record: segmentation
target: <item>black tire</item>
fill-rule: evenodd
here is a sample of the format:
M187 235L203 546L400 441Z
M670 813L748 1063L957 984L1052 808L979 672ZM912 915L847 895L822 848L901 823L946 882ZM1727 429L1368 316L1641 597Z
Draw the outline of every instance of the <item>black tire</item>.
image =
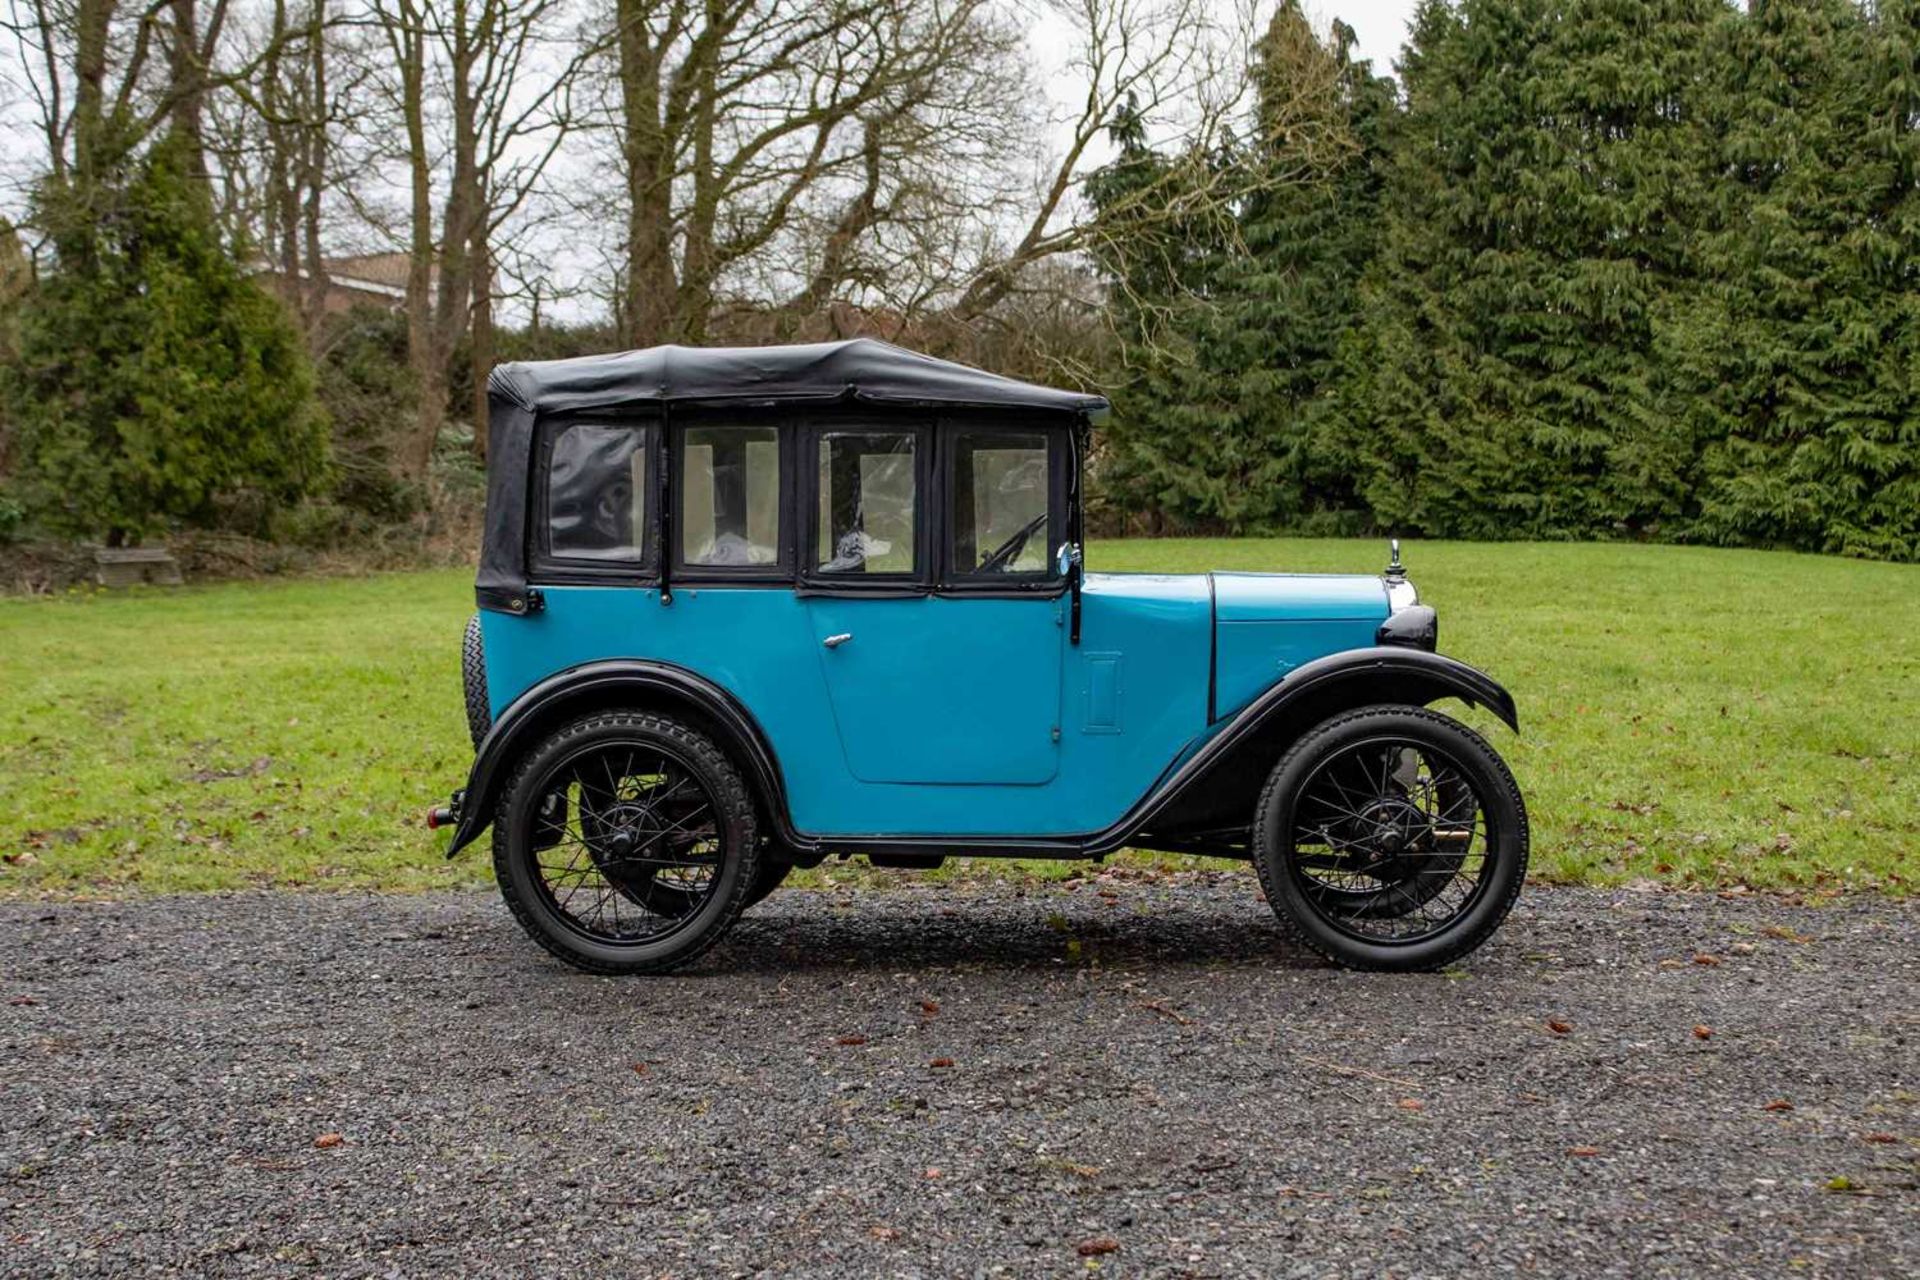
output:
M480 618L477 614L470 618L463 635L462 664L466 716L472 743L476 751L492 725Z
M763 852L759 865L755 881L748 895L746 905L750 907L758 904L782 885L794 868L793 863L777 860Z
M1450 717L1419 707L1383 704L1334 716L1307 733L1277 762L1259 798L1254 816L1254 860L1267 901L1290 939L1341 965L1379 971L1419 971L1439 968L1479 947L1506 917L1524 884L1529 848L1528 820L1519 788L1504 762L1479 734ZM1380 796L1350 798L1337 770L1377 757ZM1423 812L1414 796L1441 796L1466 797L1477 808L1464 815ZM1348 841L1329 834L1328 812L1349 812L1354 803L1361 807ZM1462 892L1441 904L1451 914L1434 922L1426 909L1455 884ZM1345 810L1308 797L1328 795L1327 787L1350 807ZM1402 780L1401 768L1424 769L1417 786ZM1392 806L1410 816L1392 822L1383 817ZM1438 889L1427 888L1427 877L1447 877ZM1470 854L1477 833L1482 851ZM1345 885L1377 885L1364 892Z
M761 876L754 804L736 768L708 738L669 718L632 712L606 712L576 720L545 739L521 759L503 792L493 827L494 866L504 900L523 928L553 954L583 971L614 975L660 973L685 965L714 945L739 916ZM711 816L699 834L705 886L682 911L659 911L647 853L662 838L680 831L630 826L646 835L641 853L613 852L580 832L578 803L570 805L560 841L542 848L542 841L553 837L550 797L570 786L586 794L582 773L595 761L615 758L621 752L659 765L622 765L608 784L630 810L645 818L671 794L630 793L645 767L647 778L664 779L679 775L706 795ZM585 887L613 906L613 925L583 919L570 909L571 899ZM640 925L623 925L620 901L641 918ZM551 863L571 848L568 866L557 870ZM573 877L562 898L555 883Z

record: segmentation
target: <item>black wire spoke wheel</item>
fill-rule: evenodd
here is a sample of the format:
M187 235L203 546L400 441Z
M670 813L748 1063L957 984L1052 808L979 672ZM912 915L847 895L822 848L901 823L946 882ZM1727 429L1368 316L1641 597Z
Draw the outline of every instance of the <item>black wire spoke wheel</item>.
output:
M1380 706L1338 715L1307 733L1274 767L1255 814L1255 862L1270 904L1289 934L1338 962L1369 969L1434 968L1478 946L1504 919L1524 880L1528 848L1527 818L1517 785L1498 755L1471 728L1420 707Z
M539 853L540 886L553 906L592 938L619 943L658 937L682 925L717 887L721 852L714 797L685 762L661 748L614 744L587 748L558 765L542 785L543 793L564 795L572 819L546 828L553 845Z
M495 824L495 868L506 901L527 931L555 954L582 968L608 973L657 972L682 964L713 944L743 909L760 878L753 804L735 768L709 739L671 719L629 712L612 712L576 720L530 751L507 786Z
M1323 761L1302 786L1293 811L1291 869L1307 897L1342 926L1371 941L1409 942L1433 936L1461 917L1485 887L1487 839L1485 810L1457 761L1434 746L1390 736L1349 746Z

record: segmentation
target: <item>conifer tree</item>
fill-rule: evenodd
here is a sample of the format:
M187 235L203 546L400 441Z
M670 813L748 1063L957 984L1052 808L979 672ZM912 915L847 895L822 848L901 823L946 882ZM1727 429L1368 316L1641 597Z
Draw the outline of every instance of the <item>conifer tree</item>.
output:
M1408 105L1398 136L1383 248L1368 282L1365 330L1349 351L1342 413L1376 517L1385 524L1461 536L1561 536L1658 527L1685 512L1690 450L1671 429L1654 338L1660 297L1685 281L1709 148L1700 99L1708 39L1729 13L1715 0L1465 0L1456 7L1430 0L1418 10L1404 71Z
M1721 173L1714 226L1701 237L1701 286L1676 312L1673 359L1682 429L1702 442L1698 535L1712 540L1911 556L1920 498L1913 492L1915 403L1904 377L1886 378L1914 322L1911 289L1897 264L1912 253L1888 221L1889 196L1900 189L1900 133L1910 129L1911 109L1885 108L1876 94L1872 31L1866 15L1849 0L1754 0L1744 21L1729 26L1724 53L1713 62L1723 80L1718 127ZM1908 490L1903 512L1885 501L1898 496L1903 477Z
M327 431L313 398L314 379L299 336L281 307L249 280L219 239L204 183L191 176L188 144L170 135L140 158L116 148L89 174L47 178L35 194L35 219L54 233L55 261L22 311L18 358L4 375L20 492L41 524L54 532L129 543L174 521L203 522L214 518L219 499L246 489L288 503L324 482Z
M1346 468L1322 432L1320 419L1338 342L1350 322L1357 279L1372 251L1383 118L1392 111L1392 86L1351 56L1352 31L1337 25L1331 48L1317 37L1297 2L1286 0L1271 19L1250 69L1256 105L1250 141L1216 161L1244 168L1249 180L1233 228L1179 227L1177 239L1142 254L1137 243L1113 263L1121 341L1115 383L1116 418L1106 437L1106 487L1126 507L1156 510L1175 527L1239 531L1287 526L1352 504ZM1116 184L1143 181L1158 163L1130 123L1120 159L1089 188L1094 201L1111 200ZM1299 138L1278 127L1283 113L1297 117L1301 96L1317 96L1324 132L1303 155Z

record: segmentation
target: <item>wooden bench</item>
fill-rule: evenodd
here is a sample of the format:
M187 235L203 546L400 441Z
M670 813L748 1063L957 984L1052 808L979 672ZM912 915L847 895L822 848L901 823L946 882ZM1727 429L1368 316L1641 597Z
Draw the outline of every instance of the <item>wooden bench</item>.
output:
M178 564L172 555L163 547L136 547L132 548L101 548L95 551L96 579L99 585L111 588L144 585L179 586L183 580Z

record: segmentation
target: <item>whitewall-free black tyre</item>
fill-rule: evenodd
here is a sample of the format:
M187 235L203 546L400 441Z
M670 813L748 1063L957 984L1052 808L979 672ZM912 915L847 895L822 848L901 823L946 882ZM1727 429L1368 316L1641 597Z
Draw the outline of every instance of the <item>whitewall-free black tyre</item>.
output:
M1383 704L1336 715L1307 733L1276 763L1260 796L1254 815L1254 859L1264 892L1284 932L1297 942L1344 966L1373 970L1414 971L1440 967L1477 948L1503 922L1524 883L1529 851L1528 820L1520 791L1508 767L1480 735L1454 719L1420 707Z

